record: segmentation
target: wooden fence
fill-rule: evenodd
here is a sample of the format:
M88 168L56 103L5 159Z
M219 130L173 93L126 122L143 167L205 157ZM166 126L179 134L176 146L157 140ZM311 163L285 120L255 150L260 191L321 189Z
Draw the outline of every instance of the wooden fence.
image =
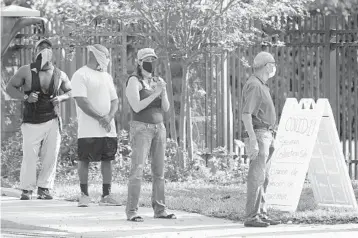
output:
M234 139L240 139L242 127L241 122L241 110L240 106L242 86L252 72L250 66L254 56L262 50L270 51L274 56L278 65L276 76L269 82L277 113L280 116L286 97L295 97L299 99L306 97L317 99L323 97L328 98L331 104L351 177L358 180L358 146L355 146L358 138L358 120L357 55L358 46L357 41L358 28L356 15L345 18L341 16L324 16L318 15L304 18L295 17L281 18L276 18L277 24L281 24L281 28L284 32L276 31L277 35L272 37L268 40L273 43L284 42L284 46L257 45L248 47L239 47L233 52L225 52L220 55L207 54L203 62L197 65L199 79L196 84L205 90L205 96L196 100L200 105L193 114L194 132L194 139L199 149L204 148L214 149L220 146L226 147L230 151L234 150ZM94 39L98 42L103 42L107 39L112 39L111 43L105 45L110 49L112 60L109 71L113 75L120 100L120 106L117 119L119 129L127 129L128 119L128 104L126 103L123 85L129 73L134 70L134 60L137 49L143 46L149 46L149 42L140 41L135 38L129 38L136 33L128 31L115 31L120 28L114 23L107 28L113 29L113 33L98 33ZM84 46L76 45L72 46L63 44L59 41L54 47L55 63L71 77L76 70L86 64L87 52ZM31 42L23 42L20 37L15 43L15 47L22 48L13 56L18 60L11 65L22 65L31 61L32 55ZM69 101L62 108L62 114L66 122L75 116L74 101ZM57 33L68 34L62 22L50 22L52 31ZM177 89L174 98L180 94L180 75L176 75L178 79L173 80ZM66 57L71 49L75 49L75 58L71 61ZM160 66L159 71L161 75L165 75L164 67ZM25 30L21 34L28 34L29 29Z
M241 116L241 91L246 80L252 72L250 65L255 55L262 50L271 52L274 56L278 65L276 76L269 81L271 91L279 118L284 104L286 97L305 98L328 98L332 107L343 150L349 169L349 173L352 178L358 179L358 146L356 146L358 138L358 82L357 77L358 73L357 54L358 20L357 15L346 17L340 16L324 16L319 15L303 18L276 18L285 28L285 33L279 33L277 37L273 37L272 42L280 41L285 42L285 46L269 46L263 45L247 47L239 47L236 51L220 55L208 55L204 61L203 86L207 93L205 99L205 121L200 133L205 144L202 146L213 149L219 146L224 146L233 151L233 139L240 139L242 127Z

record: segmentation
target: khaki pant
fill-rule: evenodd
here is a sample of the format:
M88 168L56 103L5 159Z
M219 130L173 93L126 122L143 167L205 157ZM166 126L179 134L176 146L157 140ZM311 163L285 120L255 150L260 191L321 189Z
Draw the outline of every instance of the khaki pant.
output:
M257 158L249 158L250 162L247 181L247 191L246 214L246 219L249 220L254 219L258 215L267 216L267 211L265 197L266 190L269 182L269 172L271 164L271 157L274 149L271 147L273 139L273 135L271 131L264 129L256 129L255 132L258 143L259 148L259 152ZM246 148L250 148L248 139L245 139L245 144Z
M24 123L21 125L21 129L23 137L23 157L20 175L20 188L23 190L34 190L36 186L44 188L52 188L55 179L57 159L60 147L61 139L59 124L59 119L56 118L44 123L36 124ZM41 161L41 168L37 182L36 179L36 166L39 157Z

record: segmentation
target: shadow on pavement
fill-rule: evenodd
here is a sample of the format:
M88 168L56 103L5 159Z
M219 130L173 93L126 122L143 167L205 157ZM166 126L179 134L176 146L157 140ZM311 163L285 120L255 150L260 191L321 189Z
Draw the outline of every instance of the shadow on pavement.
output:
M1 229L2 237L67 237L71 236L71 234L62 230L46 227L30 225L18 223L11 221L1 219Z

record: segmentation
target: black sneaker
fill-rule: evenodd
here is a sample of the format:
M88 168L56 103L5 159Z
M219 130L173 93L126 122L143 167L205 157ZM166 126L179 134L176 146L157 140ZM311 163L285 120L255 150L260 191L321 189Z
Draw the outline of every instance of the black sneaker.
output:
M32 191L30 190L23 190L21 195L20 200L31 200L32 198Z
M262 221L270 224L271 225L277 225L281 224L281 221L277 220L274 220L267 217L261 217L261 219Z
M249 220L247 220L244 222L244 226L247 227L266 227L270 226L270 224L266 222L265 222L258 217L256 217Z
M37 198L40 199L48 200L52 200L53 198L50 194L48 188L41 188L39 187L37 192L38 196Z

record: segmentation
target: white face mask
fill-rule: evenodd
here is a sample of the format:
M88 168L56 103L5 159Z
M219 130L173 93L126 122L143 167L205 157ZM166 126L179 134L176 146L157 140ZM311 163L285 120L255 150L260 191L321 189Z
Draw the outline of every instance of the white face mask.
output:
M272 72L270 72L268 77L271 78L274 76L275 76L276 72L276 66L273 66Z
M102 60L98 60L98 65L97 69L100 71L107 71L108 66L110 62L110 60L108 59L104 59Z
M44 49L38 53L37 54L35 58L36 60L41 53L42 58L41 63L41 70L45 64L52 61L52 59L53 53L51 49L45 48L47 49Z
M98 50L93 46L89 46L87 47L89 51L92 51L97 61L98 65L97 70L102 71L107 71L108 66L110 62L109 56L108 58L105 53Z

